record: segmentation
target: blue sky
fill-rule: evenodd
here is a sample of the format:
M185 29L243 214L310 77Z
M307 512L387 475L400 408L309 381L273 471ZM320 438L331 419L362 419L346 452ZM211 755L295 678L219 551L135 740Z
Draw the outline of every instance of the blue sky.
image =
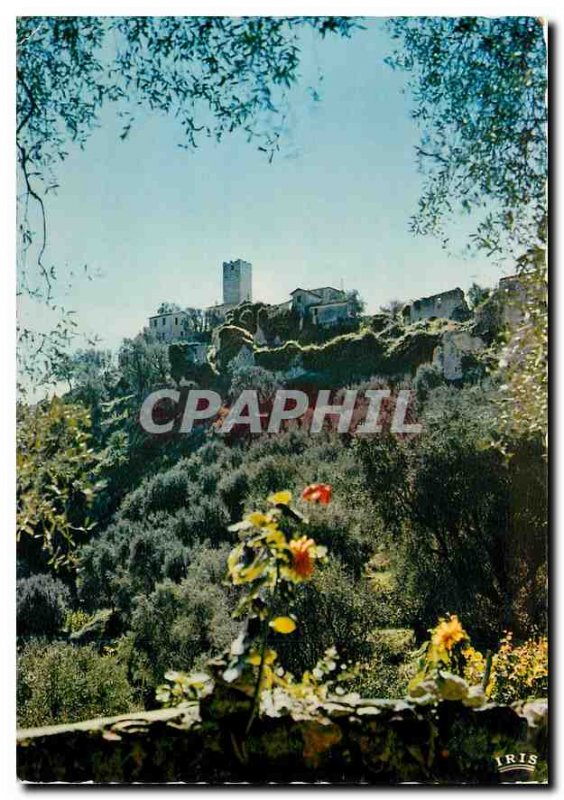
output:
M75 278L63 299L67 306L76 310L81 331L100 336L103 347L117 348L123 337L136 335L163 299L185 306L205 306L221 300L221 261L240 257L253 263L253 299L282 303L296 286L335 285L358 289L371 313L392 297L403 300L477 282L492 286L500 276L500 269L486 259L446 253L436 240L413 236L408 230L409 215L415 210L422 180L415 167L414 147L420 136L409 114L409 96L402 93L405 77L393 71L382 61L394 46L378 20L349 39L304 37L300 83L291 91L283 151L271 162L242 136L232 135L219 144L204 140L196 151L181 150L182 131L172 118L140 113L128 139L119 140L120 124L113 109L107 109L84 151L74 149L56 173L60 189L48 199L49 231L48 261L57 265L60 291L71 271L79 275L86 263L96 279ZM313 84L320 88L321 99L314 103L307 88Z

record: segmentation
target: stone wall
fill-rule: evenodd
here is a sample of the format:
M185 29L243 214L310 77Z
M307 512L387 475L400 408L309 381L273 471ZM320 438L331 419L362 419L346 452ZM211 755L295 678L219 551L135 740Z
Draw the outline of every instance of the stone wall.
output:
M252 264L241 259L238 259L230 262L223 262L223 304L238 305L243 302L248 301L252 301Z
M264 713L245 735L249 706L230 696L223 704L201 702L170 709L19 732L17 748L18 777L23 781L121 783L143 782L232 783L279 783L390 784L408 782L436 784L492 784L519 780L547 781L547 706L544 700L513 707L492 705L474 710L455 700L426 705L400 700L364 700L352 695L326 701L312 716L287 712ZM537 756L534 773L499 773L496 757L523 752Z
M441 343L435 350L433 354L433 363L440 367L446 380L458 380L464 377L464 357L472 356L484 350L485 344L480 337L472 336L468 331L445 331L442 337Z
M423 297L414 301L403 308L402 313L405 322L412 323L431 318L438 318L453 319L458 321L462 321L470 316L470 312L464 296L464 292L459 287L452 290L427 297Z

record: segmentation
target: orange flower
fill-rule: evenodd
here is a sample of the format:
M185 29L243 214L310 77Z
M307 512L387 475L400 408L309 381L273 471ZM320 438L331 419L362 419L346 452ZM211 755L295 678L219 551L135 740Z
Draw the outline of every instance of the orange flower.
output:
M315 565L314 563L316 555L316 546L314 540L304 536L300 538L289 541L289 546L292 553L292 570L301 578L306 578L310 577L314 570Z
M304 489L302 493L302 498L309 502L317 502L323 504L327 504L330 502L332 491L332 486L328 484L314 483L316 484L311 484Z
M436 647L450 652L457 643L468 639L468 635L463 628L457 616L454 615L447 619L442 619L433 632L432 641Z

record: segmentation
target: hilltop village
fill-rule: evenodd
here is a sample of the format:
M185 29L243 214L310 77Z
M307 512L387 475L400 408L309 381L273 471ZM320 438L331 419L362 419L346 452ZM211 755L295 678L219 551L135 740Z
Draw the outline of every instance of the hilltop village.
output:
M251 363L282 373L284 378L319 374L321 363L328 357L340 362L349 358L350 378L361 378L376 374L399 375L413 372L423 363L433 364L447 380L460 380L505 324L515 316L513 298L522 296L523 288L518 278L502 278L496 290L481 290L469 299L460 287L426 297L418 298L371 316L363 314L363 303L357 290L348 291L330 286L295 288L286 301L274 305L252 300L252 263L239 259L223 262L223 302L206 308L182 308L175 304L163 303L149 320L144 333L170 346L171 360L176 364L176 375L182 379L202 378L207 368L225 368L234 357L243 356Z

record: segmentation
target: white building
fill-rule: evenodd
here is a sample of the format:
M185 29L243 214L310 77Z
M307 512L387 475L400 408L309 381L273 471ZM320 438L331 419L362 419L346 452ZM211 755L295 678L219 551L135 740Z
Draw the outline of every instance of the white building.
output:
M188 318L186 312L180 311L167 312L149 317L149 329L159 340L169 342L176 340L185 340L189 339Z

